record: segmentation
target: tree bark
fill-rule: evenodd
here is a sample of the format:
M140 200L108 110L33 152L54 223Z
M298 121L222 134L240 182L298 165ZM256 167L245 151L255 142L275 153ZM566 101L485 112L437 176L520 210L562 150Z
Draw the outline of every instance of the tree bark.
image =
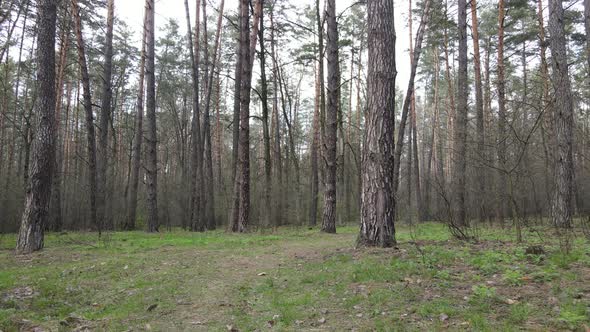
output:
M263 131L264 177L262 209L262 222L265 227L268 227L272 218L270 210L265 207L270 206L271 202L272 170L270 150L269 114L268 97L268 87L266 73L266 53L264 35L264 29L263 16L261 15L260 20L259 39L260 51L259 56L260 64L261 92L260 94L262 106L262 121Z
M37 131L33 146L33 154L29 177L30 181L25 194L25 204L16 246L16 253L25 254L42 249L44 242L44 227L47 222L55 153L54 121L56 96L55 89L55 41L58 0L38 0L37 5L37 22L38 36L37 57L38 65L37 69L38 95L35 105L35 109L38 114Z
M586 47L587 57L588 67L587 69L590 73L590 0L584 0L584 20L585 24L586 42Z
M505 171L507 162L506 149L506 142L505 138L506 132L506 111L505 82L504 49L504 31L505 9L505 4L504 0L499 0L499 12L498 20L499 24L498 37L497 82L498 104L498 131L497 136L498 152L498 175L496 216L503 225L505 210L505 202L508 198L506 194L507 182Z
M157 161L157 137L155 87L155 24L154 20L155 16L155 0L146 0L147 19L146 30L147 37L146 42L146 114L147 125L146 146L146 176L147 198L147 232L157 232L159 229L157 193L158 176Z
M97 191L97 178L96 155L96 142L90 84L90 80L86 61L85 46L83 38L79 5L77 0L72 0L72 6L74 18L77 39L78 59L82 79L83 95L83 102L85 111L87 135L88 163L88 171L90 190L90 220L92 225L95 225L100 235L103 228L102 221L97 219L96 199Z
M402 109L402 113L396 143L395 141L394 164L394 182L393 184L394 192L398 192L401 164L401 157L403 150L403 143L405 134L405 130L413 93L417 68L421 54L423 38L428 21L430 9L430 0L428 0L425 4L424 10L422 14L420 25L416 34L415 42L415 46L413 53L410 76Z
M252 71L255 49L259 28L260 18L262 14L262 10L263 0L257 0L254 9L254 14L251 35L248 33L249 27L248 0L242 0L241 28L244 32L245 39L241 40L242 60L242 66L240 97L240 125L238 155L238 171L234 187L235 191L234 195L239 197L239 206L237 212L234 208L234 214L237 213L237 218L233 217L232 231L237 232L245 232L249 223L250 215L250 130L249 126Z
M206 123L207 127L206 130L208 149L206 156L207 168L207 173L209 190L208 195L208 214L210 217L207 224L208 228L212 229L216 228L215 209L212 162L212 148L211 143L210 122L209 117L212 95L216 66L219 61L220 51L220 42L225 1L221 0L218 11L217 29L216 32L213 59L207 85L206 114ZM218 106L218 113L219 111L219 104Z
M111 110L112 96L112 84L111 86L112 74L113 40L114 0L108 0L107 7L107 21L104 51L104 60L102 82L101 112L100 113L97 162L97 220L107 229L112 230L114 226L111 218L109 221L105 220L106 213L107 179L108 151L109 144L108 139L108 127Z
M459 52L457 102L457 110L455 114L455 121L453 159L453 189L454 203L452 219L458 226L468 226L468 221L466 215L465 199L466 175L467 126L468 118L468 96L469 98L467 45L466 0L458 0L458 20Z
M368 0L367 5L368 29L368 65L367 88L368 107L366 115L366 131L362 156L362 184L361 225L358 243L367 246L389 247L395 245L395 229L394 225L396 201L393 185L394 131L395 82L396 76L395 50L394 9L393 0Z
M192 32L188 0L185 0L185 4L187 27L187 37L189 52L189 58L191 62L191 75L193 92L192 97L193 116L191 123L191 137L192 141L191 152L192 173L191 182L191 231L197 231L201 232L205 230L205 227L202 216L202 195L203 190L202 185L203 176L202 159L203 155L202 150L200 118L199 87L199 46L200 26L199 22L200 4L197 0L196 12L195 41L193 46Z
M140 172L141 150L143 139L143 126L144 90L145 73L146 51L147 23L148 8L146 6L144 14L141 52L139 68L139 89L137 97L136 108L135 129L132 150L132 156L130 178L130 189L128 203L128 213L126 222L123 228L126 230L134 230L137 210L137 196Z
M487 158L485 140L484 106L482 80L480 55L479 34L477 11L477 0L470 0L472 25L472 34L474 58L474 66L476 98L476 112L477 152L480 160L479 164L483 165ZM486 179L484 166L479 166L478 167L478 204L478 215L480 223L483 223L487 212L486 201Z
M557 227L572 228L574 172L573 153L573 128L574 124L573 109L573 101L567 59L567 50L564 23L564 12L562 0L550 0L549 5L549 18L550 46L552 57L553 76L555 111L554 124L556 144L555 173L554 177L555 187L552 206L552 216L553 222Z
M324 198L324 206L322 232L332 233L336 233L336 182L337 160L337 140L338 118L340 79L338 57L338 31L336 13L335 0L328 0L326 13L327 21L327 36L328 80L328 97L325 122L326 128L326 135L324 145L325 154L326 176Z

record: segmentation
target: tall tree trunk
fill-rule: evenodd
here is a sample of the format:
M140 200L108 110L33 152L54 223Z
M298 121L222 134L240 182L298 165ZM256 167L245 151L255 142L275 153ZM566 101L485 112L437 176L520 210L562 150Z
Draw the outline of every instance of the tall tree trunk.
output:
M542 135L545 160L544 176L545 178L545 187L547 199L547 202L550 202L552 198L553 187L554 161L554 154L553 113L553 108L550 102L549 91L549 75L547 58L546 57L547 45L545 37L545 33L543 9L543 0L538 0L537 16L539 27L539 40L541 64L540 63L542 84L543 92L542 90L543 118L542 127L543 135ZM551 214L550 207L549 209L549 214ZM549 206L552 204L546 204Z
M322 232L332 233L336 233L336 182L337 160L337 140L340 76L338 58L338 31L336 15L336 4L335 0L328 0L326 13L327 21L327 47L328 69L328 97L325 124L326 124L325 151L326 176L324 198L324 206Z
M202 141L204 148L203 178L204 190L203 204L204 212L204 224L207 229L215 229L216 225L214 207L214 191L211 137L210 113L211 93L213 86L213 74L215 70L215 66L218 43L216 37L216 42L213 57L209 60L208 43L207 16L206 7L207 0L202 0L203 22L203 47L205 63L205 70L204 74L205 82L204 91L206 91L206 99L203 120L203 130ZM222 12L218 15L222 17Z
M399 185L401 164L401 157L403 150L403 144L405 133L405 129L406 125L414 89L416 72L420 57L422 48L422 44L425 31L428 21L430 10L430 0L427 0L422 15L421 20L415 39L415 47L413 51L412 63L411 67L410 76L402 109L402 113L396 143L395 141L394 164L394 181L393 185L394 191L397 193Z
M60 128L61 128L61 115L64 79L67 56L67 51L69 47L69 38L70 34L68 21L62 29L60 50L59 54L60 58L57 70L56 95L55 118L55 151L54 166L52 190L50 202L50 220L46 228L55 232L61 231L62 225L61 194L61 178L63 158Z
M248 10L249 8L247 0L242 0L241 15L241 28L244 32L244 38L241 42L242 67L240 97L240 125L238 155L238 171L236 175L234 190L234 195L239 197L239 203L238 210L233 212L237 217L233 217L232 231L237 232L245 232L249 223L250 215L250 134L249 130L251 79L252 81L252 70L260 20L262 14L263 0L257 0L254 9L254 14L251 35L249 33L249 17Z
M451 73L449 49L448 33L448 29L445 25L444 32L444 42L445 64L445 79L447 83L447 129L446 150L448 151L445 162L445 179L451 179L451 172L452 164L451 151L453 150L454 128L454 121L456 108L455 99L455 95L452 76ZM444 15L448 18L448 10L447 1L445 1L445 10Z
M468 225L468 221L466 217L465 196L466 178L467 125L468 117L468 99L469 95L468 76L467 41L466 4L466 0L458 0L458 23L459 49L457 109L455 114L455 118L453 171L453 190L454 202L452 219L460 226Z
M232 148L231 181L233 189L232 203L230 217L230 225L237 225L239 212L239 196L236 188L238 180L236 176L238 168L239 135L240 131L240 106L242 77L242 71L245 51L247 53L248 37L248 29L244 30L244 23L248 28L249 22L249 8L244 8L245 2L240 0L239 5L239 34L238 47L234 80L233 118L232 125ZM246 20L246 23L241 21Z
M283 171L281 149L281 141L280 132L281 124L278 107L278 90L279 92L278 81L279 69L275 44L274 13L276 2L276 0L274 1L270 17L271 29L271 51L273 62L273 104L272 108L273 116L273 124L274 130L273 134L274 138L273 159L274 159L273 163L275 170L276 183L274 196L276 201L274 212L274 217L276 225L280 224L283 218L283 198L284 194L283 185Z
M88 162L88 171L90 190L90 218L91 224L96 226L100 236L103 228L102 221L97 219L96 203L97 187L96 150L96 142L90 84L90 80L86 61L85 46L83 38L79 5L77 0L72 0L72 6L74 18L77 39L78 59L82 79L83 93L83 101L85 112L87 136Z
M590 73L590 0L584 0L584 20L585 24L586 42L586 51L587 55L588 67L587 69Z
M209 117L211 105L213 87L216 67L219 62L220 53L220 42L225 1L221 0L218 11L217 30L216 30L214 50L209 78L208 76L206 107L206 134L208 150L206 154L208 188L209 186L208 199L208 212L209 218L207 228L212 229L216 228L215 209L214 190L213 173L211 136L210 127L210 121ZM203 7L205 20L206 20L205 10L205 6ZM219 111L219 104L218 106L218 113Z
M264 28L263 17L262 14L260 20L259 39L260 51L259 55L260 65L261 89L262 116L264 155L264 177L262 209L262 222L265 227L269 227L272 218L270 209L265 208L270 206L271 202L272 170L270 150L269 112L268 97L268 87L266 73L266 53L264 35Z
M97 219L105 228L111 230L114 226L111 219L107 221L105 217L106 215L107 177L108 153L108 127L111 110L112 96L112 85L111 87L112 73L113 41L114 1L115 0L108 0L107 7L107 21L104 51L104 60L102 80L101 113L100 111L97 163Z
M44 227L47 222L55 153L54 122L56 96L55 89L55 43L57 8L58 0L38 0L37 5L37 21L38 37L37 58L38 64L37 69L38 95L35 105L35 109L38 114L37 132L34 140L32 162L29 177L30 181L25 194L25 204L15 252L24 254L42 249L44 242Z
M130 189L128 201L128 212L125 224L123 228L126 230L134 230L137 210L137 196L140 172L141 150L143 139L143 120L144 98L144 91L146 52L147 23L148 13L148 8L146 2L143 24L142 43L139 70L139 89L137 97L135 127L132 150L132 156L130 178Z
M199 0L197 1L196 12L195 39L193 44L190 14L188 0L185 0L185 4L187 27L187 37L189 52L189 58L191 62L191 75L193 92L192 95L192 101L193 115L191 123L191 137L192 141L191 152L192 176L191 177L191 227L191 231L204 231L205 227L202 216L202 195L203 190L202 185L203 176L202 159L203 155L202 150L200 119L199 86L199 46L200 26L199 22L200 16L200 4Z
M157 232L159 229L157 193L157 177L158 173L157 158L157 130L156 121L155 78L155 1L153 0L146 0L147 19L146 30L146 116L147 124L146 147L146 176L147 198L147 232Z
M310 198L309 223L310 226L315 226L317 222L318 196L319 192L319 180L318 157L319 140L320 140L319 134L320 120L320 86L319 65L316 66L315 81L315 102L312 123L312 131L310 155L311 173L310 177L311 181L310 188Z
M498 173L497 196L497 209L496 216L502 225L504 221L505 206L505 202L508 198L506 194L507 183L506 174L505 174L507 165L506 144L505 135L506 137L506 111L505 82L504 49L504 32L505 10L505 4L504 0L499 0L499 12L498 21L499 25L498 34L497 84L498 102L498 131L497 135L498 155Z
M411 124L412 128L411 133L411 138L412 146L410 150L410 158L413 158L412 168L414 175L414 183L416 199L416 204L418 212L418 218L420 221L425 220L424 206L422 196L420 166L418 154L419 154L418 145L418 135L417 120L415 96L415 89L413 87L411 99ZM410 50L411 63L415 60L413 56L414 51L412 41L412 3L411 0L409 2ZM429 2L425 5L429 6Z
M476 98L476 112L477 152L480 160L479 164L483 165L487 159L485 140L484 106L482 80L480 55L479 34L477 11L477 0L470 0L472 25L472 34L474 58L474 66ZM478 168L478 215L480 223L483 223L487 210L486 204L487 200L486 195L486 179L484 166L479 166Z
M367 5L368 29L368 66L367 89L368 107L366 115L366 131L362 156L362 184L361 225L358 243L362 245L371 246L389 247L395 244L395 229L394 225L396 202L393 184L393 162L394 154L393 147L395 118L393 110L395 103L395 81L396 77L395 48L394 8L392 0L368 0Z
M552 80L555 92L555 134L556 144L555 173L554 177L555 185L552 207L552 216L553 222L556 226L566 228L572 227L573 204L573 178L574 174L573 151L573 128L574 124L573 109L573 101L567 59L567 51L564 24L564 12L562 0L550 0L549 5L549 18L550 46L552 57L553 76Z

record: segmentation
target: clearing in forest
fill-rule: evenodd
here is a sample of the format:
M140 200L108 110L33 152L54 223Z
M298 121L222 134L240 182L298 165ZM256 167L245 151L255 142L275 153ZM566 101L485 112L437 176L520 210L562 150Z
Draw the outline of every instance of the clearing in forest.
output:
M335 236L304 228L283 228L272 234L259 233L236 235L222 232L192 233L177 231L169 233L118 232L109 234L98 244L94 233L49 234L43 252L25 256L14 256L14 235L0 237L0 331L80 330L167 330L213 331L292 330L358 331L423 330L541 330L586 329L590 326L590 245L580 237L572 253L566 255L559 252L557 243L542 242L538 232L526 234L527 243L521 245L513 242L514 236L508 230L483 229L478 243L465 243L451 239L443 225L427 223L415 227L398 229L398 249L354 249L357 227L340 227ZM544 250L527 254L527 247L541 244Z

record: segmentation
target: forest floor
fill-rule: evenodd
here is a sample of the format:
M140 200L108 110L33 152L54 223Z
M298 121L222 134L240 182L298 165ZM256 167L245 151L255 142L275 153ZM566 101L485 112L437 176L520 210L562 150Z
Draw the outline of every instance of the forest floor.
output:
M236 235L218 231L200 234L177 231L159 234L148 234L141 232L118 232L109 234L99 243L94 233L48 234L43 252L25 256L14 256L14 234L0 237L0 330L9 331L103 330L116 331L146 330L163 331L179 330L202 331L290 331L309 330L322 331L477 330L588 330L590 323L590 243L580 236L571 254L560 254L557 243L547 243L552 231L540 229L525 232L526 243L516 244L511 230L481 228L478 243L467 243L453 240L444 226L427 222L414 228L399 227L397 249L354 249L357 227L340 227L336 235L323 234L306 228L282 228L275 232ZM525 254L526 247L541 244L546 253Z

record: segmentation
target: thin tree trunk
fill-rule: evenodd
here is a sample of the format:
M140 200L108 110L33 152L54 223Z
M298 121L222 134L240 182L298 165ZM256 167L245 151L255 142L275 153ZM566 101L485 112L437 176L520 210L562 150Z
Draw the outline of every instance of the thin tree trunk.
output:
M70 33L69 28L69 24L65 24L61 34L60 58L57 70L56 95L55 118L55 152L52 191L50 205L50 221L46 228L55 232L61 231L62 225L61 194L61 176L63 159L60 128L61 128L61 114L64 80L64 76L67 57L67 51L69 47L69 39Z
M23 254L42 249L44 242L44 227L48 217L48 213L55 153L54 120L56 98L55 93L55 42L57 11L57 0L38 0L37 5L37 22L38 36L37 59L38 63L36 79L38 83L38 95L35 106L38 116L37 131L33 147L32 165L30 171L28 187L25 196L25 204L15 252Z
M137 196L139 180L141 156L141 149L143 141L143 115L144 91L146 52L147 23L148 13L148 8L146 2L143 24L142 43L139 70L139 89L137 97L135 127L132 150L132 156L130 178L130 190L128 202L128 213L126 222L123 228L126 230L134 230L137 210Z
M214 50L210 72L207 85L207 95L205 111L205 126L207 149L205 157L207 166L207 172L208 202L207 209L208 221L207 225L208 229L213 229L216 227L213 176L212 153L211 139L210 122L210 107L212 98L213 82L216 70L216 66L219 61L220 51L220 41L222 29L222 23L225 1L221 0L218 11L217 29L216 32ZM205 1L203 1L204 20L206 20Z
M327 21L327 34L328 38L327 43L328 71L328 97L325 122L326 128L326 133L324 145L325 152L324 159L326 167L326 176L324 198L324 206L322 232L332 233L336 233L336 182L337 160L337 138L338 120L340 77L338 58L338 31L336 15L336 4L335 0L328 0L326 13Z
M260 64L262 116L264 155L264 177L262 209L263 213L262 220L264 227L269 227L271 220L271 211L265 207L270 206L271 202L272 170L270 150L269 114L268 99L268 87L266 73L266 53L264 35L264 28L263 17L262 14L260 20L259 39L260 51L259 56Z
M397 139L395 143L394 162L394 182L393 184L394 192L398 192L401 164L401 157L403 150L403 144L408 116L415 84L415 78L422 48L422 43L426 27L428 25L428 21L430 9L430 0L427 0L421 18L421 22L416 35L411 68L406 95L404 101Z
M278 69L277 55L275 46L274 11L274 7L276 4L276 0L273 4L273 9L270 16L271 30L271 50L273 62L273 103L272 110L273 114L274 140L274 146L273 150L274 158L273 164L275 169L275 177L277 182L275 186L275 207L274 212L275 225L280 225L283 218L283 197L284 193L283 186L283 172L281 152L280 121L278 106L278 93L279 89L278 84L279 67Z
M192 173L191 180L191 231L204 231L205 227L202 216L202 195L203 190L202 185L203 174L202 169L202 152L200 118L199 87L199 46L200 26L199 22L200 14L200 2L197 0L196 13L195 39L193 46L192 32L188 0L185 0L185 4L187 27L187 37L191 67L191 75L193 92L192 97L193 116L191 123L191 137L192 141L191 152Z
M482 82L479 37L479 33L477 11L477 0L470 0L472 25L472 34L474 58L474 66L476 98L476 114L477 148L477 153L481 160L480 165L484 164L487 158L485 142L484 107ZM485 168L481 166L476 168L478 169L478 215L480 223L483 223L487 212L486 201L486 183Z
M114 1L115 0L108 0L107 5L107 21L104 51L104 60L102 82L101 110L100 114L97 156L97 220L103 225L105 229L112 230L114 226L111 218L107 223L106 215L107 177L108 153L108 127L111 110L112 96L112 85L111 87L112 73L113 41Z
M91 224L97 228L100 237L103 227L101 220L97 219L96 201L97 189L96 148L96 142L92 104L90 85L90 80L86 61L85 46L83 38L80 13L78 0L72 0L72 6L74 18L77 39L78 59L82 78L83 94L83 101L86 119L88 159L88 172L90 188L90 218Z
M587 70L590 72L590 0L584 0L584 20L585 24L586 44L586 49L588 66ZM590 75L590 74L588 74L589 77Z
M157 140L155 86L155 6L155 0L146 0L147 19L146 24L146 107L147 132L146 139L146 176L147 198L147 232L157 232L159 229L157 193L157 177L158 173L157 158Z
M498 153L498 174L497 197L497 209L496 216L502 225L504 221L505 207L505 202L508 199L506 193L507 184L506 173L506 165L507 161L506 152L506 108L505 104L506 102L505 91L504 38L505 5L504 0L499 0L499 16L498 20L499 24L498 37L497 81L498 99L498 131L497 135Z
M452 220L458 225L463 226L469 225L466 215L465 197L466 177L466 164L468 107L469 88L468 81L467 39L466 6L466 0L458 0L458 23L459 45L459 58L457 100L457 110L455 114L454 147L453 152L454 156L453 161L453 191L454 203Z
M237 173L238 167L239 138L240 128L240 101L241 97L242 71L244 56L248 43L248 29L244 30L243 26L246 24L246 29L249 23L249 13L248 8L244 8L245 2L240 0L239 5L239 23L240 25L236 66L234 78L234 90L232 132L232 147L231 182L233 187L232 202L230 217L230 225L237 225L239 212L239 197L237 189L238 183ZM246 23L242 22L244 20L248 21Z
M320 86L319 65L316 66L315 89L315 102L312 123L311 152L310 152L311 173L310 194L309 226L315 226L317 223L317 213L318 205L319 183L318 154L319 143L320 137L319 138L320 116Z

